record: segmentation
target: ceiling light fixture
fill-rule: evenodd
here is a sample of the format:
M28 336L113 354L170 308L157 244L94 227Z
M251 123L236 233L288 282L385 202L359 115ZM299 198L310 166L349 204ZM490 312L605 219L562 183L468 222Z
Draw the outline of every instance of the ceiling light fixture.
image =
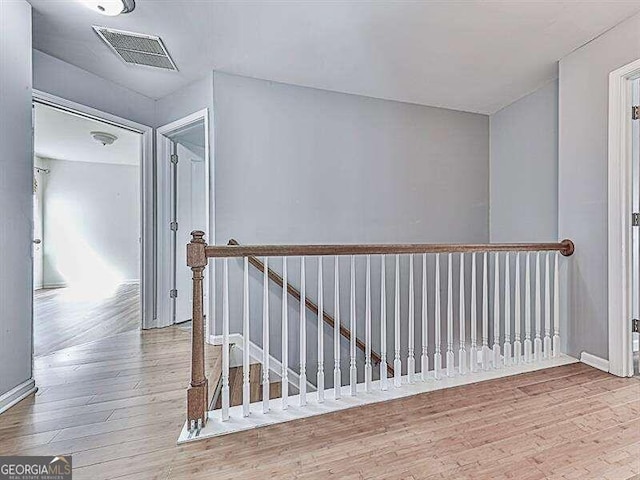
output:
M105 132L95 131L91 131L91 135L94 140L100 143L104 146L111 145L119 138L115 135Z
M135 0L80 0L83 4L92 10L103 15L112 16L116 16L122 13L129 13L135 9Z

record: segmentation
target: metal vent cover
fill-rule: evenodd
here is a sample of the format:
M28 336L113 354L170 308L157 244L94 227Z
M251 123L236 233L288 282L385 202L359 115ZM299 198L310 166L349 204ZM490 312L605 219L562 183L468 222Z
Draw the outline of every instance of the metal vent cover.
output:
M116 54L120 59L129 64L147 66L176 71L178 70L172 58L171 58L160 37L151 35L130 32L97 26L92 27L100 37Z

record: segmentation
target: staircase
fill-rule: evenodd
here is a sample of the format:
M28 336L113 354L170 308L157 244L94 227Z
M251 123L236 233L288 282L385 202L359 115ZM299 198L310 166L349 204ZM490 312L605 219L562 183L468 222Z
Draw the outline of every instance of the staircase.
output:
M242 405L243 399L243 366L229 368L230 407ZM262 401L262 365L259 363L252 363L249 368L250 399L250 403ZM282 382L270 382L270 399L280 398L282 394ZM221 395L216 395L214 408L212 410L222 409L222 400ZM218 385L221 381L221 374L218 377ZM295 386L290 385L290 390Z

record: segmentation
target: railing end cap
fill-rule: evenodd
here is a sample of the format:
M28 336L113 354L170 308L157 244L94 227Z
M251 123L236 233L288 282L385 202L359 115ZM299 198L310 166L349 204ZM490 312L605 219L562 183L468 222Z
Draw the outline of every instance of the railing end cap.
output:
M573 242L569 239L565 239L560 243L563 245L563 249L561 251L562 255L565 256L572 256L575 251L575 246Z

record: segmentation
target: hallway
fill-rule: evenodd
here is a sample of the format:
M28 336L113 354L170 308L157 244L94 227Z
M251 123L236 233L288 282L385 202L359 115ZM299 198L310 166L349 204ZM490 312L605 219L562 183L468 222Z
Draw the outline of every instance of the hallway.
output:
M73 454L74 479L123 479L243 478L416 478L624 479L640 473L640 379L615 377L579 363L405 398L179 446L175 442L184 421L185 390L189 374L189 333L177 326L159 330L126 332L36 358L34 368L39 391L0 416L0 455ZM219 347L207 346L208 364L219 360Z

